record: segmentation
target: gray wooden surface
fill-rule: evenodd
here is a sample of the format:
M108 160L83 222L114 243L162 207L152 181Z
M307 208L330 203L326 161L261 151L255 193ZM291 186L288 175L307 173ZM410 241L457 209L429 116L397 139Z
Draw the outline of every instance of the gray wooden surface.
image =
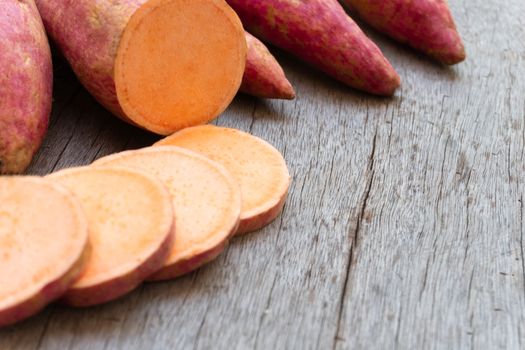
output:
M219 259L193 274L171 282L148 284L119 301L82 311L53 305L39 315L12 328L0 330L0 349L495 349L525 349L524 209L525 87L525 0L451 0L451 6L468 50L469 59L455 68L443 68L370 31L403 78L403 86L393 99L379 99L352 91L282 54L277 53L299 95L295 102L266 101L240 96L217 123L240 128L269 140L283 152L293 175L293 186L282 217L262 231L236 239ZM82 89L64 64L56 68L56 98L50 134L29 172L42 175L61 168L84 164L109 153L150 144L157 138L112 118Z

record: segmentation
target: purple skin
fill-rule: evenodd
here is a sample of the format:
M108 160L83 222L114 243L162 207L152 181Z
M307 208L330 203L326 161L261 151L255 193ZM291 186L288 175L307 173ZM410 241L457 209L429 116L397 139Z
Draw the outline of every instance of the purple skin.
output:
M240 223L236 231L236 235L240 235L252 232L260 229L268 225L278 217L281 213L283 209L286 202L288 195L288 191L280 199L277 204L268 210L259 214L255 216L245 218L241 218Z
M216 259L224 250L227 246L231 237L236 234L239 226L240 220L239 220L223 241L216 245L195 255L187 257L173 264L161 268L149 276L146 280L151 282L168 280L177 278L191 272Z
M197 255L184 260L180 261L173 265L164 267L148 277L147 280L151 282L168 280L177 278L193 271L212 261L222 253L230 240L227 239L217 246L212 248ZM235 230L231 231L235 233Z
M39 14L33 0L1 0L0 5L0 65L4 71L0 75L0 174L21 173L26 169L41 144L48 127L52 98L52 66L50 49Z
M391 96L400 84L400 78L380 50L361 30L358 26L346 13L337 0L310 0L306 1L288 0L227 0L240 17L246 29L258 37L288 51L321 70L344 83L354 88L378 95Z
M261 98L280 99L291 99L295 98L295 92L291 84L287 79L283 70L275 58L264 44L246 31L246 38L248 49L246 66L240 91L247 94Z
M457 30L446 0L343 0L348 6L368 23L378 30L387 34L398 41L406 44L426 54L444 64L450 65L458 63L464 60L466 56L464 46Z
M157 251L143 263L135 269L127 274L116 279L107 281L87 288L75 288L74 285L62 296L60 300L63 304L75 307L86 307L106 303L114 300L127 294L132 291L139 285L149 276L159 270L163 265L169 255L175 239L175 229L173 225L171 232L166 238Z
M147 0L125 0L119 1L119 5L115 5L114 1L100 0L35 0L48 33L72 67L80 81L95 98L110 111L124 120L130 122L120 107L117 97L113 71L115 58L122 33L131 16Z
M35 314L47 305L55 300L65 293L78 277L80 275L89 255L89 251L86 251L80 258L75 265L57 280L49 284L31 299L24 303L7 310L0 311L0 327L8 326L25 319Z
M33 297L25 302L14 306L6 310L0 310L0 328L11 325L28 318L32 316L44 308L45 306L61 297L80 276L89 258L91 250L89 244L88 244L83 253L72 267L62 276L47 285Z

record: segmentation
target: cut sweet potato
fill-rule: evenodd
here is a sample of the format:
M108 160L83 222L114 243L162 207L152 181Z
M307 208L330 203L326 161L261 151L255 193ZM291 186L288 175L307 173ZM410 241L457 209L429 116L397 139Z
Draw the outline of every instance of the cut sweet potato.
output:
M111 111L127 121L159 134L168 134L185 127L204 123L216 117L228 106L239 89L245 67L247 46L242 25L234 11L222 0L120 0L116 1L98 0L36 0L49 35L61 50L80 80L93 95Z
M157 280L174 278L195 269L214 258L222 251L230 237L237 229L241 207L241 199L240 188L231 175L220 165L196 153L177 147L156 147L120 153L100 159L93 165L116 165L143 169L160 178L166 185L171 192L175 211L177 216L175 244L164 267L148 279Z
M92 253L85 270L79 279L63 297L62 301L69 305L81 307L103 303L117 298L131 291L148 276L162 267L171 249L174 237L173 230L173 209L169 193L161 181L150 175L133 169L119 168L91 168L86 167L66 170L50 175L49 179L68 188L80 199L88 218L90 239L92 247Z
M241 220L237 233L244 233L256 230L268 224L278 216L284 205L290 183L290 176L285 161L279 151L269 144L259 138L238 130L207 125L189 128L179 132L160 141L156 145L163 146L167 145L183 147L198 152L223 165L240 183L242 196L242 203Z
M0 326L6 326L33 315L49 303L62 295L76 279L81 272L88 253L88 224L80 203L70 192L60 186L39 178L27 177L0 178Z

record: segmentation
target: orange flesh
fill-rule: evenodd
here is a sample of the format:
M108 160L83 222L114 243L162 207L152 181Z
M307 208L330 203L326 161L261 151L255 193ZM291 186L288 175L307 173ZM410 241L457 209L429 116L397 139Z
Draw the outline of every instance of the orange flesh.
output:
M247 47L242 26L234 11L222 0L152 0L143 5L131 18L125 29L118 50L115 66L115 80L118 99L126 115L136 124L154 132L167 135L185 127L206 123L222 113L232 100L240 86L245 67Z
M0 179L0 310L25 301L35 295L47 285L63 276L80 258L86 246L88 238L87 221L80 205L74 197L63 188L42 179L17 177Z
M103 158L97 161L94 165L114 165L138 168L153 174L163 181L172 195L173 204L176 215L176 234L174 246L165 266L172 266L183 260L213 249L227 240L237 227L240 212L241 200L240 189L229 173L219 165L196 153L176 147L165 147L163 148L150 148L134 151L129 151Z
M173 218L173 211L169 194L163 184L151 176L134 170L117 168L85 168L66 170L50 175L49 178L71 190L80 200L86 212L89 224L89 232L92 251L86 267L80 279L73 285L73 289L86 288L119 278L131 272L156 253L168 236L172 234Z
M156 143L156 145L165 146L169 145L183 147L202 154L223 165L237 180L241 187L242 201L241 221L250 219L275 207L286 194L290 183L290 176L285 161L279 151L266 142L254 136L238 130L207 125L185 129Z

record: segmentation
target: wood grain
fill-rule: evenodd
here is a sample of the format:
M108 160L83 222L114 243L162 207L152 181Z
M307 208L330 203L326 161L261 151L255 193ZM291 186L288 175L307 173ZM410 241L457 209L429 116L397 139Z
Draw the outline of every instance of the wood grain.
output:
M279 52L278 56L297 91L296 101L262 101L241 95L216 123L246 130L271 142L284 153L293 177L293 186L282 216L260 232L235 239L218 260L192 274L172 282L146 284L131 295L104 306L82 310L53 305L34 318L0 332L0 349L439 349L525 348L525 289L523 244L524 184L520 179L525 169L525 28L525 1L472 0L467 2L449 1L466 44L469 59L454 68L442 67L370 31L403 78L403 86L393 99L380 99L352 91ZM78 84L69 69L60 63L56 69L55 101L51 131L29 172L42 175L61 168L85 164L108 153L150 145L157 137L124 124L104 111Z

